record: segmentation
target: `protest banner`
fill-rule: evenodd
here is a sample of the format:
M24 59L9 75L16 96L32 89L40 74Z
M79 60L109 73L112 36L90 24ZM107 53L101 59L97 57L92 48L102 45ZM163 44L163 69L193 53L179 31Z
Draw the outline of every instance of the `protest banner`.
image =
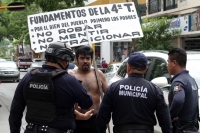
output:
M73 47L74 46L84 45L89 44L88 38L91 43L124 39L135 38L143 37L143 35L135 6L133 2L128 2L124 3L111 4L96 6L92 6L62 10L60 10L49 12L31 15L28 16L28 24L31 43L31 47L36 53L45 51L49 43L60 41L69 44ZM87 38L86 29L90 37Z

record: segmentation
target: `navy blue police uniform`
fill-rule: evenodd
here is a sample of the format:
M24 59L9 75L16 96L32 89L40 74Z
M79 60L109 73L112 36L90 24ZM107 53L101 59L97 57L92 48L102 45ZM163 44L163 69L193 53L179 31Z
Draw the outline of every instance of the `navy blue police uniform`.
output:
M191 125L184 130L188 130L197 131L196 127L194 126L197 122L198 102L198 87L194 79L189 75L189 71L185 70L182 70L182 71L175 75L171 80L172 84L170 89L168 97L170 110L171 118L172 120L177 117L178 117L180 124L180 125L177 124L176 126L183 126L191 122Z
M26 117L26 121L28 124L26 128L25 133L39 133L43 132L50 133L71 133L75 129L74 112L74 104L77 103L81 108L86 109L90 108L93 104L91 95L87 94L85 89L77 79L66 72L66 68L58 69L56 67L48 65L44 65L39 69L33 70L29 73L27 73L17 86L11 106L10 114L9 118L10 130L11 133L20 133L21 121L25 107L27 107ZM72 53L71 51L63 46L63 43L53 43L55 44L50 44L48 49L51 56L47 61L51 59L53 63L55 58L51 58L54 56L63 60L70 60L70 57L68 57L68 52Z
M114 133L150 133L154 130L153 126L156 125L156 118L154 113L156 110L156 114L163 133L170 133L172 128L171 123L168 107L164 99L163 93L160 88L148 81L143 78L143 75L134 73L128 75L128 78L123 79L111 84L106 91L100 107L99 113L98 113L96 121L99 133L105 133L106 129L106 124L108 124L110 120L112 112L112 116L114 127L113 129ZM144 61L146 67L147 58L144 55L137 52L135 52L130 55L128 60L128 64L135 67L140 68L136 63L143 63Z

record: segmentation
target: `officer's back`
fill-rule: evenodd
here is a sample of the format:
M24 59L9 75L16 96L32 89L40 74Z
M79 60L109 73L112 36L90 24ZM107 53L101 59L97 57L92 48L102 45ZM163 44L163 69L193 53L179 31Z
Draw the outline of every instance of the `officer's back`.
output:
M128 78L118 81L110 85L107 90L104 97L97 118L97 122L98 128L102 133L105 128L105 124L109 122L108 120L112 111L112 116L114 127L114 133L130 133L141 132L139 133L153 132L153 126L156 125L156 120L154 112L156 111L156 114L158 118L160 126L161 126L163 133L170 133L172 128L168 108L165 102L163 94L160 88L159 88L150 82L144 79L143 76L147 69L148 69L147 64L147 59L142 53L137 52L130 54L128 61L127 68Z
M38 133L42 132L51 133L62 133L71 132L75 129L74 114L74 110L73 108L75 103L78 103L80 107L84 109L88 109L92 104L92 100L78 80L67 73L66 70L68 66L68 62L74 60L74 56L70 48L69 48L63 43L57 42L55 43L49 44L49 46L45 53L45 57L47 61L45 65L40 69L33 70L29 73L22 79L17 87L12 103L11 108L9 119L11 133L20 133L21 121L22 116L25 106L27 106L26 119L28 124L26 128L25 133Z

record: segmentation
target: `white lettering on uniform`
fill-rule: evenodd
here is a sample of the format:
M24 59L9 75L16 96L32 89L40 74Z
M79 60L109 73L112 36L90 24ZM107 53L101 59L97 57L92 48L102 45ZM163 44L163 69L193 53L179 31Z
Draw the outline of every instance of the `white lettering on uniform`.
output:
M124 89L124 85L120 85L120 91L123 87Z
M29 87L30 88L37 89L41 89L48 90L48 85L44 84L33 84L31 83Z
M127 90L129 90L129 86L127 85L125 85L124 89Z
M127 96L139 98L143 98L147 99L147 95L146 95L148 92L146 87L142 86L138 86L124 85L120 85L119 96Z
M138 87L140 86L136 87L136 91L140 91L140 87Z

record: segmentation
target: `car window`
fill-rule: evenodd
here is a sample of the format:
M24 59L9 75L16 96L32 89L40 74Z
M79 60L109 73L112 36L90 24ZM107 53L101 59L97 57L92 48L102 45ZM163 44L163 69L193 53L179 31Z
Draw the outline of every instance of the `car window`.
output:
M151 64L153 60L152 58L148 58L148 61L147 66L149 67ZM147 75L149 68L144 75L144 77L146 77L146 73Z
M117 75L123 78L125 77L126 73L127 62L125 60L122 65L120 67L117 72Z
M119 68L117 72L117 75L123 78L126 76L127 70L126 72L127 63L125 60L124 62ZM150 66L150 64L151 64L153 59L149 58L148 59L148 64L146 65ZM145 77L147 72L144 74L144 78Z
M112 66L114 65L110 65L106 70L105 73L113 72L114 67Z
M170 82L170 78L171 78L170 74L168 72L167 66L167 62L163 60L160 59L156 59L151 72L150 76L150 80L151 80L158 77L166 77L168 81L169 82Z

